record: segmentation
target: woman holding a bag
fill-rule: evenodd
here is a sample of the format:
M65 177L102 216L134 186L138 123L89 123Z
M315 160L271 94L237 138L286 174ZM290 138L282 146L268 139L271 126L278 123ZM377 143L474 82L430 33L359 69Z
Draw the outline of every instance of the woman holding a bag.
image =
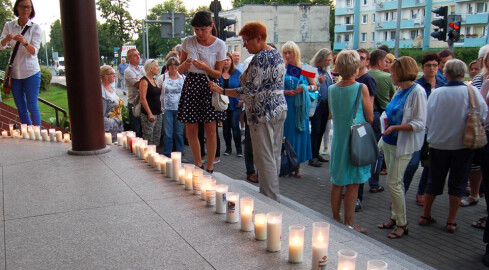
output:
M112 140L115 141L117 134L118 133L123 131L122 112L123 102L116 93L116 89L111 86L115 82L116 74L111 66L105 65L100 68L100 72L102 93L102 98L104 118L104 126L105 132L109 132L112 136Z
M14 5L13 10L17 19L6 23L0 36L1 42L0 50L6 49L9 43L11 47L11 57L13 57L11 72L12 84L11 82L12 93L19 115L21 123L31 125L41 125L41 118L38 104L38 100L41 75L39 64L37 56L41 40L41 29L39 25L31 21L35 14L33 3L29 0L17 0ZM29 111L31 115L29 119Z
M352 124L353 116L355 109L356 109L355 124L367 122L372 124L373 120L373 107L367 86L359 83L355 80L359 72L360 62L360 56L355 50L343 50L338 55L336 61L335 68L342 78L340 82L330 86L328 90L328 101L331 114L333 121L333 138L331 148L330 170L332 186L331 193L331 206L334 220L343 223L350 228L362 233L366 233L366 229L354 224L355 205L357 200L359 184L366 182L370 177L370 164L358 167L351 164L349 157L349 152L350 128ZM344 199L344 221L341 217L340 213L342 197L343 187L347 187ZM361 100L356 108L354 108L359 89L361 89Z
M208 81L212 81L217 82L221 76L222 70L226 56L226 47L224 42L216 37L215 27L210 12L206 11L198 11L190 22L196 35L187 38L183 41L182 48L181 63L177 70L181 74L188 72L183 88L178 108L177 120L185 124L188 141L192 152L195 166L203 167L201 156L200 145L198 138L198 124L203 122L206 135L207 157L207 171L212 173L214 169L213 165L216 152L217 141L216 130L216 122L225 118L224 112L218 111L211 105L212 93L209 89Z

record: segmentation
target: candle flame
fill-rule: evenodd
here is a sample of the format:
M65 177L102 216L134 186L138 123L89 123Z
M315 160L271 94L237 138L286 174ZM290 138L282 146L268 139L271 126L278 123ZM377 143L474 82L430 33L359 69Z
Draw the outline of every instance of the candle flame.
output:
M294 237L292 243L295 245L299 245L301 243L301 239L299 237L295 237L295 239Z
M252 213L252 209L250 205L249 207L248 205L244 207L243 212L243 213L250 214Z
M318 241L320 242L324 242L324 238L321 233L320 233L318 237Z

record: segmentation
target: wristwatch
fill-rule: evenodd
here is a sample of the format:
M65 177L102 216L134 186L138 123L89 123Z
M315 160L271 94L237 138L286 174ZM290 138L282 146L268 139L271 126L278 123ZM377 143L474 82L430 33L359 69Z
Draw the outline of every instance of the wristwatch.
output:
M23 45L26 47L30 44L26 41Z

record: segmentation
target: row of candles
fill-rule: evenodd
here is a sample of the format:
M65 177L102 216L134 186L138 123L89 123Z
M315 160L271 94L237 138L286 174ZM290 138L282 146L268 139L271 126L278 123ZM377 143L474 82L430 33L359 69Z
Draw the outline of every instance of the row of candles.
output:
M9 137L19 139L24 139L44 141L60 142L64 142L66 143L70 142L70 134L68 133L63 134L61 131L57 131L54 129L48 129L50 130L43 129L39 126L29 125L25 124L21 124L21 130L14 129L14 124L9 124L9 133L5 130L1 132L2 138L6 138Z
M172 152L170 157L158 154L155 145L148 145L147 141L137 137L133 131L117 133L117 144L139 157L167 177L178 183L194 195L199 195L200 199L206 202L207 207L215 207L215 213L226 214L226 223L240 223L241 231L249 232L254 231L255 240L266 241L267 250L271 252L281 251L282 229L282 212L255 213L253 223L254 201L252 197L240 197L239 193L229 191L227 185L223 184L218 185L211 175L205 175L203 170L191 164L181 165L181 152ZM330 223L325 222L313 222L312 227L312 270L326 269L329 240ZM303 259L305 225L290 225L289 230L289 263L301 263ZM351 250L343 249L338 252L338 270L355 269L357 253ZM371 270L378 269L387 269L387 262L376 260L368 261L367 269Z

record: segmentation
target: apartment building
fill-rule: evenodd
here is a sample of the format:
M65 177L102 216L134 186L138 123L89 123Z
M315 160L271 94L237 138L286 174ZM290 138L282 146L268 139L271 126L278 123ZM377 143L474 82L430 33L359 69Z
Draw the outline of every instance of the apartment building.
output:
M437 18L432 9L442 6L448 6L448 13L462 15L461 39L453 45L457 47L479 47L489 43L488 36L489 13L487 1L453 0L448 1L432 0L402 0L401 7L401 15L398 19L398 1L380 0L336 0L335 21L335 31L334 50L339 50L347 48L355 49L360 48L374 48L380 45L385 44L392 48L395 46L397 21L400 21L399 48L442 48L448 46L446 42L436 40L430 36L435 27L431 25L431 21Z

